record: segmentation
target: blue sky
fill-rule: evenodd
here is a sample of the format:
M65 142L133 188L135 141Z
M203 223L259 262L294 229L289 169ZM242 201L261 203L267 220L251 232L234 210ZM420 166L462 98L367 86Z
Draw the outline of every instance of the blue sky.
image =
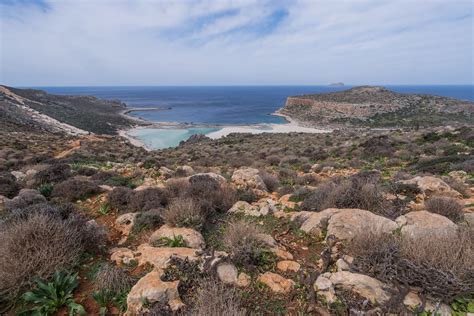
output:
M217 0L177 0L173 1L131 0L0 0L0 67L0 83L19 86L72 85L182 85L325 84L341 81L350 84L473 84L473 27L473 0L287 0L283 1Z

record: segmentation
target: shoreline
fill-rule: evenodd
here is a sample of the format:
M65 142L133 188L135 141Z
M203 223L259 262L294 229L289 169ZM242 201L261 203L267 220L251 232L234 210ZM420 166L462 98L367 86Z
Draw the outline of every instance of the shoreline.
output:
M178 129L201 128L218 128L219 130L204 135L212 139L218 139L233 133L247 133L251 134L274 133L331 133L334 129L309 127L294 119L284 114L280 113L281 108L270 114L284 118L286 122L281 124L273 123L269 123L233 125L227 124L223 125L219 124L180 123L178 122L154 122L128 115L131 112L136 109L128 109L120 114L141 124L127 129L118 130L118 134L128 140L132 145L146 149L147 151L158 150L149 147L141 140L137 137L131 134L130 132L143 129Z

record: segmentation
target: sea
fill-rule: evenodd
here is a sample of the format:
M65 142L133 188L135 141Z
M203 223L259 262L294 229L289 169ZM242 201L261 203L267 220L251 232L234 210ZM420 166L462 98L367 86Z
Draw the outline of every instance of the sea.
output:
M120 100L132 108L162 108L167 110L153 111L133 111L128 114L147 120L158 122L190 123L197 124L212 125L212 127L188 128L141 129L132 131L132 135L142 141L150 148L157 149L177 146L179 142L188 138L194 134L206 134L216 131L216 126L270 124L282 124L286 122L282 117L270 115L283 106L287 97L297 95L341 91L353 87L349 86L338 87L334 86L109 86L96 86L94 87L34 87L53 94L68 95L90 95L105 99ZM385 85L388 89L402 93L418 93L452 97L457 99L474 101L474 85Z

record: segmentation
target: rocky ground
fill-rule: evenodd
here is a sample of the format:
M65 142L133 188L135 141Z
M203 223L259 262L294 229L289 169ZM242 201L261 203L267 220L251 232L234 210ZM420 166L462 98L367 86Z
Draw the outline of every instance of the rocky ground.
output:
M1 153L3 170L1 177L2 212L0 254L0 275L6 313L11 314L36 305L22 299L22 293L34 288L33 277L48 279L55 270L77 272L79 284L73 293L74 302L82 305L88 314L164 315L181 314L204 315L283 314L287 315L414 314L466 315L473 308L474 198L472 159L473 134L470 128L442 128L437 130L377 132L355 135L343 132L327 135L232 135L219 140L200 139L169 150L149 152L134 147L118 137L83 136L65 141L51 136L47 145L30 135L22 142L14 137L4 142ZM74 236L74 244L63 244L63 239L71 240L71 231L87 238ZM65 232L59 228L66 224L72 226ZM47 246L55 243L54 251Z

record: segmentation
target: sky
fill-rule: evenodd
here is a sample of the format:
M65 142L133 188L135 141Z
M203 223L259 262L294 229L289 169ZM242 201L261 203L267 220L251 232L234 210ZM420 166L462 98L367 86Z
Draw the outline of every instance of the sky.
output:
M166 1L134 0L0 0L0 84L21 86L200 85L324 85L336 82L351 84L473 84L474 22L473 18L474 0L276 0L270 1L226 0L170 0Z

